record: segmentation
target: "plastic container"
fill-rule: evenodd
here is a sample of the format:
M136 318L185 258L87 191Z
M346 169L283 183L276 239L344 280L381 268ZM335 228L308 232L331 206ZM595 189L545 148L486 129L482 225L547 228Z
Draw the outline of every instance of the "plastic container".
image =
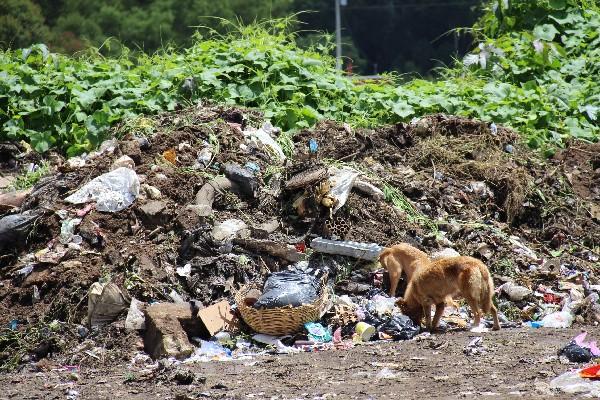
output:
M376 328L373 326L364 322L358 322L355 327L355 331L361 339L365 342L370 341L373 336L374 336L376 332Z

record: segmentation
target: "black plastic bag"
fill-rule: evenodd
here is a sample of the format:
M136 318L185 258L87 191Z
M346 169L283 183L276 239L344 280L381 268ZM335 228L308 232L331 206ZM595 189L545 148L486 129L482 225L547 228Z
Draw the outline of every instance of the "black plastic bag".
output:
M566 346L559 351L559 355L563 355L567 357L571 362L576 362L580 363L589 362L592 358L592 354L590 350L586 348L580 346L572 342Z
M39 211L29 211L24 213L10 215L0 218L0 251L6 248L12 248L21 243L26 239L34 225L36 220L43 214Z
M411 339L415 336L420 332L420 327L413 322L407 315L396 314L382 324L377 327L377 330L386 334L390 336L395 340L407 340Z
M271 274L265 283L263 293L252 307L259 309L283 307L289 305L296 307L305 304L313 303L319 297L319 280L314 276L288 271L284 271Z
M374 302L368 302L364 307L363 312L364 310L365 319L364 321L369 324L375 326L379 326L385 323L388 319L380 317L376 311Z

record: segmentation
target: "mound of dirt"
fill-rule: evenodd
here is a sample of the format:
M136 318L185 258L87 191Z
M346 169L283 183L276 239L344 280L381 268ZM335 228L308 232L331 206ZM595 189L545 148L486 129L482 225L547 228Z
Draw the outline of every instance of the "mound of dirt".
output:
M266 145L248 140L244 132L251 126L260 126L261 116L248 110L205 106L152 117L150 135L125 125L115 128L122 138L104 144L102 152L78 159L57 163L57 172L39 181L18 211L39 210L45 211L25 241L0 257L0 326L16 320L17 326L28 327L36 322L56 320L84 324L88 290L94 282L114 281L128 296L147 302L198 299L204 306L232 296L241 285L264 280L265 275L295 262L277 252L259 251L241 241L216 240L215 228L232 219L243 221L237 237L268 240L281 248L293 245L302 250L316 236L388 245L407 241L430 253L447 247L483 259L490 267L498 284L510 278L534 288L541 284L556 288L563 274L583 273L590 284L597 284L598 250L600 245L598 145L575 144L547 162L518 142L518 134L503 127L491 127L480 121L442 115L427 116L415 123L359 130L327 121L293 136L294 154L283 163ZM92 207L67 203L64 199L92 179L110 171L115 163L131 159L140 183L140 194L129 208L114 213L100 212ZM352 189L344 206L333 214L328 203L328 169L344 166L360 171L359 180L376 191ZM333 275L359 266L356 260L312 255L310 264L332 264ZM76 217L81 220L73 231L82 241L61 243L61 227ZM211 214L198 209L198 191L213 199ZM365 284L374 286L373 274L358 274ZM348 275L337 280L347 282Z

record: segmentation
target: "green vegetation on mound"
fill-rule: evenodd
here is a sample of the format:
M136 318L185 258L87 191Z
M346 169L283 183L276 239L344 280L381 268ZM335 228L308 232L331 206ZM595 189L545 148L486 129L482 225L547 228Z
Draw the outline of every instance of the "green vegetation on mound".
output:
M600 67L600 13L596 2L571 0L495 1L474 28L481 41L474 51L453 67L442 71L438 81L416 79L403 83L391 74L386 81L362 83L351 81L335 70L328 45L301 50L286 29L286 20L241 27L237 32L224 36L209 34L206 38L198 35L193 46L184 50L166 49L156 54L132 58L125 52L120 58L105 58L94 50L74 58L50 53L43 44L24 49L0 52L0 139L25 140L40 152L56 146L71 155L90 150L108 136L111 124L133 115L175 109L179 104L200 99L259 108L276 124L288 132L307 127L322 119L332 119L360 126L406 121L425 114L441 112L477 118L510 126L520 131L531 146L548 151L572 138L595 141L600 135L597 114L600 101L600 91L597 77Z

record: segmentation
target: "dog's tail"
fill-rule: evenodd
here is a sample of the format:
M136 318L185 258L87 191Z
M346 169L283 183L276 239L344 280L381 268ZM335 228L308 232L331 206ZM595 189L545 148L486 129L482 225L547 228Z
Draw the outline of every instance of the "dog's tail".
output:
M389 248L384 248L382 252L380 253L379 258L379 262L383 268L387 269L387 256L391 253L391 249Z

